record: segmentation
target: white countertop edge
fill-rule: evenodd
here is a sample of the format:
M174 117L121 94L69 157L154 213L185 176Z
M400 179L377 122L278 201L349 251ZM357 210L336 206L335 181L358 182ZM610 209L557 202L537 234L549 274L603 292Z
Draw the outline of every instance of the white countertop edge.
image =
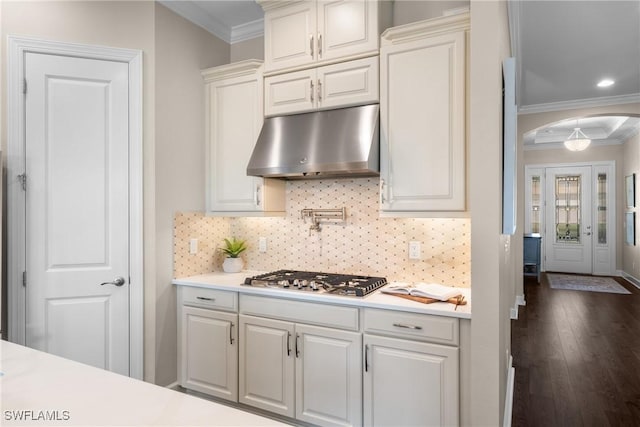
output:
M238 273L230 273L216 272L200 275L173 279L172 284L179 286L187 286L221 290L293 300L314 302L356 307L386 309L425 314L453 317L465 319L471 319L471 288L460 288L467 301L467 305L455 307L452 303L441 302L425 304L381 293L379 290L364 297L349 297L308 292L297 292L293 290L246 286L242 285L246 277L250 277L265 273L260 271L245 271Z

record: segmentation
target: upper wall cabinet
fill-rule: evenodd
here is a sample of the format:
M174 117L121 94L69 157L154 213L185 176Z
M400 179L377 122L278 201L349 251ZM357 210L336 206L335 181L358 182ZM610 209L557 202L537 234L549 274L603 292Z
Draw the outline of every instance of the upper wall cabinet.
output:
M321 65L378 54L380 33L391 24L392 12L392 3L366 0L304 0L300 1L258 0L265 12L265 73L270 74Z
M284 215L285 209L284 181L247 176L246 169L261 128L263 120L263 84L262 61L249 60L204 70L202 74L205 80L206 122L207 196L207 213L231 216Z
M366 58L304 70L271 76L265 78L265 115L269 116L367 104L379 102L379 71L378 56Z
M449 212L464 211L466 207L466 164L465 159L466 143L466 103L465 86L467 78L466 63L466 47L469 28L469 13L422 21L389 29L383 34L380 52L380 102L381 116L380 149L381 187L380 192L382 212L394 215L424 216L427 211Z

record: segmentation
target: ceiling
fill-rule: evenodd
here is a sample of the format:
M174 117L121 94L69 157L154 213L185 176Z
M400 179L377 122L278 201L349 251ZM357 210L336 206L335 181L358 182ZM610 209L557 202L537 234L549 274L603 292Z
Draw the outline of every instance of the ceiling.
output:
M545 0L508 0L513 56L517 57L518 71L517 102L520 114L640 102L640 1ZM211 0L207 1L161 0L162 4L230 44L263 36L263 9L253 0ZM585 134L594 140L593 145L622 143L640 130L639 118L601 117L580 118L579 125ZM525 135L524 141L526 149L557 148L576 126L574 119L551 124ZM607 88L599 88L595 85L604 78L614 79L615 84ZM411 0L416 1L439 1L435 0Z
M513 48L518 64L519 83L517 93L517 101L520 113L548 111L634 102L640 102L640 1L531 1L509 0L509 14ZM599 88L595 85L604 78L615 80L615 84L607 88Z

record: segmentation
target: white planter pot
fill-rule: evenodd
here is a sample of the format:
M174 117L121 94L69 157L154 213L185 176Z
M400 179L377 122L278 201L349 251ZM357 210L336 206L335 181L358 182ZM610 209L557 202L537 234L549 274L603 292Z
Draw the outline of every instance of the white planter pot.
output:
M224 262L223 263L223 268L224 272L229 273L236 273L242 271L244 264L242 259L240 258L225 258Z

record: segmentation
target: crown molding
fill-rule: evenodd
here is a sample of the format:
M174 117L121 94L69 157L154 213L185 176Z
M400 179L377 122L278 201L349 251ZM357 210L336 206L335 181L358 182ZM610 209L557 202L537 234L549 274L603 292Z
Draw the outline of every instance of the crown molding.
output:
M640 93L632 94L616 96L591 98L567 101L555 102L551 103L526 105L519 107L518 114L521 115L538 113L556 111L568 110L584 108L590 108L613 105L636 103L640 103Z
M204 81L208 83L213 81L252 74L259 72L263 62L262 60L249 59L246 60L218 66L206 69L201 71Z
M264 36L264 19L259 19L246 23L237 25L231 28L231 33L230 44L232 44Z
M164 0L159 0L158 2L184 18L199 26L219 38L228 43L231 41L231 28L207 14L204 10L192 2L187 2Z

